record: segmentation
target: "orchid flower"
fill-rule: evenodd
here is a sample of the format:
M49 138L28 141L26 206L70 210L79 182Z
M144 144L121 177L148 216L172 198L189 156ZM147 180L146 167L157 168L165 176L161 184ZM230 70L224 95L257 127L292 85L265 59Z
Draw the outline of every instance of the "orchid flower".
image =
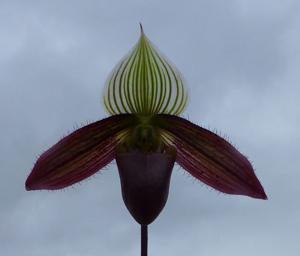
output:
M147 225L154 221L166 204L172 170L175 162L194 177L202 182L218 191L228 194L241 195L262 199L268 199L248 159L222 137L179 116L185 109L188 99L187 91L181 73L163 57L146 36L141 25L141 35L139 41L133 49L114 69L108 78L103 100L106 109L111 116L78 129L58 142L40 156L26 181L26 190L54 190L61 189L81 181L101 170L115 159L117 164L120 177L123 199L127 208L134 218L142 226L142 255L147 255Z

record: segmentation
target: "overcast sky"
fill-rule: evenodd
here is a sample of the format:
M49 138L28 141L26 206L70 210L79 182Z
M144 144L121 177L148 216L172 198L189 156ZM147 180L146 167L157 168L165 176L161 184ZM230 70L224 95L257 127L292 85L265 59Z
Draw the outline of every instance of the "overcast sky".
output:
M168 203L159 218L150 226L149 243L149 255L196 256L283 256L298 256L300 251L300 169L300 102L300 5L298 0L262 0L128 1L105 0L69 1L0 1L0 129L1 133L0 154L0 254L7 256L91 256L95 255L122 256L140 255L139 228L127 211L122 201L118 174L114 163L100 173L76 186L55 192L39 191L25 192L24 183L38 156L62 137L88 121L95 121L107 116L100 99L107 75L115 65L133 46L139 38L139 22L143 23L146 34L159 49L174 63L183 74L189 87L190 101L184 116L197 124L216 130L228 138L242 152L249 157L269 197L268 201L221 194L201 184L178 167L174 168Z

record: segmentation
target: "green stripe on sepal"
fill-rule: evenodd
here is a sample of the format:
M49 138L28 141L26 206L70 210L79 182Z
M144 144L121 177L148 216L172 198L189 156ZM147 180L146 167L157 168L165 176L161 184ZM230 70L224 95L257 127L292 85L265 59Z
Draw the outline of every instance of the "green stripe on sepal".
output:
M177 69L166 60L153 45L144 33L141 26L141 35L139 41L130 53L124 57L114 69L107 79L104 97L104 103L107 111L112 115L124 113L143 114L143 115L166 114L179 115L184 111L188 97L187 90L184 85L182 76Z

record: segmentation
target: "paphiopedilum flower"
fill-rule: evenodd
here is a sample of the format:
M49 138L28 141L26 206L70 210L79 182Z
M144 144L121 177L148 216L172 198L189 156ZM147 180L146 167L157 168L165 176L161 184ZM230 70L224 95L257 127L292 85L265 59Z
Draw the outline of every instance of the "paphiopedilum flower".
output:
M181 75L176 68L167 61L154 47L141 28L141 35L139 41L133 49L115 68L108 79L104 99L105 108L111 116L83 127L65 137L40 156L26 182L26 190L38 190L43 189L52 190L61 189L83 180L99 171L115 159L117 163L121 182L123 199L132 216L142 225L146 225L152 222L158 215L165 205L168 195L171 174L175 162L194 177L209 186L223 193L248 196L253 198L266 199L267 197L249 161L233 146L222 137L179 116L186 107L188 98L187 91Z

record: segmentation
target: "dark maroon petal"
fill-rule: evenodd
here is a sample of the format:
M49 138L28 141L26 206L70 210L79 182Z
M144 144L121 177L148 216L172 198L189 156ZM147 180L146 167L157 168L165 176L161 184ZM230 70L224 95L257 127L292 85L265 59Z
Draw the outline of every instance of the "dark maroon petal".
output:
M112 161L115 157L115 148L119 140L118 135L127 129L131 124L131 115L115 115L88 125L77 130L61 140L40 156L26 181L25 185L27 190L35 190L44 189L53 190L63 188L78 182L92 175Z
M256 198L267 199L267 197L262 186L257 178L251 165L247 158L243 155L229 143L221 137L182 118L176 116L166 115L159 115L156 122L162 130L171 140L177 148L177 157L176 162L196 178L219 191L230 194L244 195Z
M172 153L145 153L134 151L135 152L121 153L116 153L116 160L119 172L122 190L122 194L125 205L131 214L137 222L143 225L148 225L156 218L165 206L168 196L170 180L172 171L175 161L176 155Z

